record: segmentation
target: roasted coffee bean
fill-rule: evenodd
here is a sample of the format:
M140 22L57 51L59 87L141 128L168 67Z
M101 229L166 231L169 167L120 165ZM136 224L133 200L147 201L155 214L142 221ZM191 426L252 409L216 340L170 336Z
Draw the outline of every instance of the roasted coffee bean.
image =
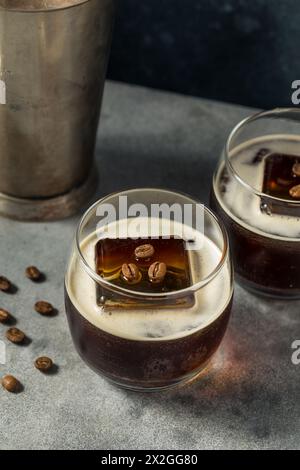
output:
M30 266L26 268L25 273L26 277L33 281L38 281L40 280L42 275L38 268L34 266Z
M0 323L4 323L10 320L11 316L9 312L4 309L0 308Z
M34 364L37 369L43 372L49 371L53 366L53 361L48 357L40 357L36 359Z
M11 393L15 393L21 390L21 386L20 382L13 376L11 375L7 375L3 377L1 382L4 389Z
M122 275L125 280L129 283L134 284L138 283L141 279L141 274L138 268L135 264L131 263L127 264L128 263L124 263L122 266Z
M277 182L280 186L284 186L286 187L290 186L293 182L294 181L284 179L284 178L279 177L278 179L277 177Z
M135 250L135 255L136 259L140 260L140 259L142 260L151 258L154 254L154 247L150 244L139 245Z
M43 301L39 301L37 302L36 302L34 307L37 313L39 313L42 315L52 315L54 312L54 307L49 302Z
M149 278L152 283L161 283L164 279L166 274L167 268L165 263L157 261L152 264L149 268L148 273Z
M291 196L292 197L296 199L300 199L300 184L298 185L297 185L291 188L289 192Z
M0 290L4 292L6 292L10 291L11 287L11 282L6 278L4 276L0 276Z
M25 338L25 334L20 330L17 328L11 328L7 330L6 334L6 338L13 343L21 343L23 342Z
M300 177L300 162L296 162L293 166L292 170L294 175Z

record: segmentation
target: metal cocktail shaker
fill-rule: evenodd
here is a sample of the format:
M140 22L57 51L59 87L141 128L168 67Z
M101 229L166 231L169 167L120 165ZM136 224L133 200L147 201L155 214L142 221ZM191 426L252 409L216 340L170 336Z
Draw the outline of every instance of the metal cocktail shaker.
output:
M113 26L116 0L0 0L0 213L17 219L44 220L67 216L76 211L91 193L94 177L93 156Z

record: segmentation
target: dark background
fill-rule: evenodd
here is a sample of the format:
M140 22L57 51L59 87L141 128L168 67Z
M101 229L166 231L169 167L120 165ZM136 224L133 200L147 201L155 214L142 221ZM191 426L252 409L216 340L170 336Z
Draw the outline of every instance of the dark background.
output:
M108 77L116 80L220 100L263 108L291 105L291 82L300 78L300 0L119 0L119 7Z

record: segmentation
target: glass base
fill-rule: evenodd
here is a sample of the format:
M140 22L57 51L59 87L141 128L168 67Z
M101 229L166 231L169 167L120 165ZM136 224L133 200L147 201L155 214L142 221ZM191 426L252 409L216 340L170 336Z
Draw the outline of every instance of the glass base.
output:
M259 285L248 280L235 273L235 278L238 284L246 290L255 295L261 297L268 299L281 300L300 300L300 292L292 292L285 289L274 289Z
M134 392L152 393L170 390L183 387L188 385L197 380L201 377L206 374L210 368L212 358L210 358L201 368L189 375L168 384L161 385L157 385L149 386L136 383L123 382L116 379L102 372L96 371L99 375L105 379L110 383L122 389ZM92 368L94 371L96 369Z

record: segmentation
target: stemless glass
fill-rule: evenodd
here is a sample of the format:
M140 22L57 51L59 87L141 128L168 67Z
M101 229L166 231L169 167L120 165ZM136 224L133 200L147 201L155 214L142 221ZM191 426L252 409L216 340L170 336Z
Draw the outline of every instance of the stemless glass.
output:
M300 298L300 197L295 197L297 190L300 190L300 177L298 165L300 161L300 110L279 108L251 116L236 126L230 135L222 155L220 163L214 176L211 200L211 206L223 220L228 231L231 245L236 277L249 290L268 296L291 299ZM294 197L290 195L294 190Z
M93 369L117 385L133 390L150 391L172 387L193 378L208 365L211 358L218 348L225 333L230 315L233 293L232 270L226 230L211 211L188 196L161 189L134 189L110 195L96 202L84 215L78 227L75 241L65 277L65 300L67 317L74 344L81 358ZM130 235L137 247L150 233L150 223L153 245L169 235L177 238L179 225L184 235L181 241L185 246L190 274L190 283L187 287L165 292L135 290L130 286L112 283L111 278L100 275L96 267L95 256L97 244L113 240L115 242L121 239L120 233L124 225L132 222L142 227L138 232L131 228ZM188 207L193 209L201 207L203 220L202 229L184 219L184 223L174 219L168 225L168 234L163 231L164 224L168 222L165 215L153 216L153 206L164 208L169 207L176 210ZM99 223L99 215L112 208L117 219ZM120 210L120 204L124 204L125 197L129 211ZM121 251L124 258L132 256L125 250ZM139 216L132 216L132 209L138 209ZM112 249L107 256L116 256ZM159 261L166 261L162 253Z

